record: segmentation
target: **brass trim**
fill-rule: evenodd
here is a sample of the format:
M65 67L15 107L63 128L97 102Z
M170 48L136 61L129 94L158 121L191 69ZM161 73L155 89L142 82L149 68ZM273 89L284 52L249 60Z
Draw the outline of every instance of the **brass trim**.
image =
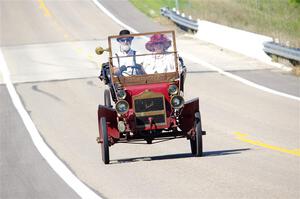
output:
M158 110L160 111L153 111L143 112L135 113L135 115L140 117L151 116L157 115L164 114L163 110Z
M115 106L116 106L116 108L115 108L117 113L121 115L126 114L129 110L130 107L128 102L126 100L120 99L122 100L118 100ZM125 102L126 103L128 108L126 112L120 113L122 112L118 112L117 107L117 104L121 102Z
M132 85L148 84L153 83L173 82L175 82L179 77L179 76L177 72L171 72L169 73L161 73L144 75L130 76L125 77L123 76L112 76L112 80L113 82L117 82L123 85L123 86Z
M178 68L178 56L177 52L176 43L175 32L173 31L172 35L173 39L172 37L173 41L173 46L176 53L175 54L174 58L175 60L176 72L179 73Z
M109 40L117 38L121 38L133 36L133 37L138 36L152 35L157 33L170 34L175 35L175 31L171 30L166 30L168 31L162 31L150 32L140 33L136 33L125 35L119 36L121 35L113 35L108 37Z
M138 127L146 127L150 126L149 124L141 125L137 125L137 123L136 118L139 117L151 116L160 115L164 115L164 123L157 123L155 124L159 126L166 125L167 122L166 113L165 97L164 95L160 93L156 93L148 90L145 90L145 91L137 95L133 96L133 109L135 113L135 119L137 128ZM147 99L156 98L158 97L162 97L163 99L163 110L154 111L142 112L137 113L135 109L135 100L142 99Z
M185 102L184 98L180 95L173 95L170 99L170 103L172 107L172 108L177 109L182 109L180 108L184 107ZM183 101L180 107L175 108L172 104L172 101L174 97L181 97Z

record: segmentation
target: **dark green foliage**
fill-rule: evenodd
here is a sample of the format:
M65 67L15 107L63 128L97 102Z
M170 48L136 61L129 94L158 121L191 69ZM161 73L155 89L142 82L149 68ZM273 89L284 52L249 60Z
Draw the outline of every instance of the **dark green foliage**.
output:
M289 0L289 3L292 4L300 4L300 0Z

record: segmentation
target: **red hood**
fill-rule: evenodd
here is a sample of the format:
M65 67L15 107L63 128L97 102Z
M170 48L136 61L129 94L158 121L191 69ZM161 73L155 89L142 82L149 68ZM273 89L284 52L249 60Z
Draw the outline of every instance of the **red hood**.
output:
M168 92L168 88L171 83L159 83L155 84L151 84L139 85L129 86L125 87L126 92L127 90L128 96L134 96L139 94L147 90L154 92L163 94L167 100L169 97Z

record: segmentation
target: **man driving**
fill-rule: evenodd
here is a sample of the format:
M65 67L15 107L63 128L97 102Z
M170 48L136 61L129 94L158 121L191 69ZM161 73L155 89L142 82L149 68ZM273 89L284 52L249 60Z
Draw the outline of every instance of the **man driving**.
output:
M136 59L136 51L131 48L131 43L134 38L131 36L125 37L130 34L130 30L121 30L119 34L121 36L125 36L123 37L117 38L117 40L119 44L119 48L117 52L115 54L115 58L113 58L113 60L114 66L113 71L116 76L122 76L120 75L126 76L137 75L145 73L141 66L138 65Z

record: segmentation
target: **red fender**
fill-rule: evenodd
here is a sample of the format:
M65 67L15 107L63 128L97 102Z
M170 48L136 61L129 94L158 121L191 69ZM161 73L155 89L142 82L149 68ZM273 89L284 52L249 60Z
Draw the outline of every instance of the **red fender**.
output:
M107 130L109 139L112 138L118 139L120 138L120 134L117 127L117 114L116 110L102 105L99 105L98 110L98 123L100 139L101 139L100 141L102 141L101 130L100 125L100 119L101 117L105 117L106 118Z
M199 98L195 98L195 99L190 100L186 102L185 103L185 104L179 118L179 127L182 131L186 133L190 131L191 131L192 128L194 128L195 114L197 112L199 112Z

